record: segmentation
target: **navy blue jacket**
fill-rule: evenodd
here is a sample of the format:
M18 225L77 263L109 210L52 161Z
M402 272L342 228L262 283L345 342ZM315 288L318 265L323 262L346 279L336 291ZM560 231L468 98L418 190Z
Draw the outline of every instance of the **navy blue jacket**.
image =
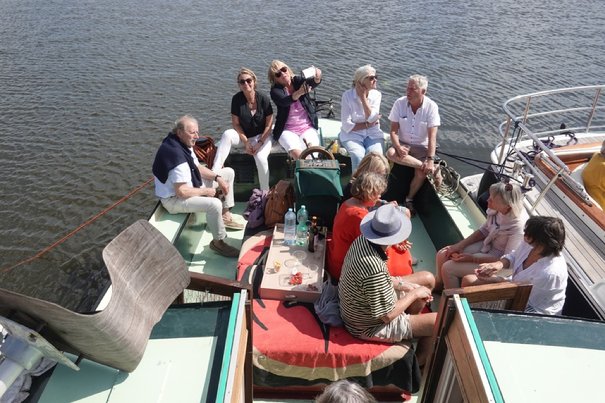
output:
M189 148L180 141L176 135L170 132L164 139L156 154L152 169L153 174L163 183L166 183L171 170L182 163L187 162L191 171L192 183L193 187L201 187L202 183L201 175L191 155Z
M277 115L273 133L274 140L278 140L284 129L289 113L290 105L295 102L292 98L292 96L287 94L285 89L286 88L279 84L275 84L271 89L270 93L271 97L277 108ZM314 128L318 130L318 117L316 112L314 103L310 99L309 94L305 94L299 98L299 100L306 111L311 122ZM292 78L293 86L295 91L301 87L305 80L300 76L293 76ZM320 83L315 83L310 88L314 88Z

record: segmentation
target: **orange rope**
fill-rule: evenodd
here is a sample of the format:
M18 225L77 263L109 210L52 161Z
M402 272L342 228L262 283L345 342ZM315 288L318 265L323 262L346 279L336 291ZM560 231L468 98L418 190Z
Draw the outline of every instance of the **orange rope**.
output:
M80 225L75 229L60 239L44 249L32 256L17 263L10 267L1 270L2 273L6 273L19 266L32 261L40 257L46 253L64 242L85 227L89 225L105 214L125 201L141 190L150 183L154 179L152 177L127 194L119 200L95 215Z

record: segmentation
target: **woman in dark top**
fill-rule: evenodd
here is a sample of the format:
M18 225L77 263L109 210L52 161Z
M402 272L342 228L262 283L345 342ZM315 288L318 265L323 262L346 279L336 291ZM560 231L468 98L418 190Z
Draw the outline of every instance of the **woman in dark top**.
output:
M268 158L272 145L270 133L273 117L273 111L268 95L256 91L257 77L253 71L246 68L241 68L236 79L241 90L232 97L231 108L232 129L225 130L219 143L212 168L217 170L222 168L232 146L244 146L246 153L254 157L256 163L261 190L269 190L269 171Z
M269 68L268 77L271 87L270 95L277 108L277 116L273 136L292 158L298 159L301 152L308 146L319 145L318 126L318 119L315 107L308 95L309 91L316 87L321 81L321 70L313 67L309 68L315 72L306 79L301 76L295 76L290 68L280 60L273 60Z

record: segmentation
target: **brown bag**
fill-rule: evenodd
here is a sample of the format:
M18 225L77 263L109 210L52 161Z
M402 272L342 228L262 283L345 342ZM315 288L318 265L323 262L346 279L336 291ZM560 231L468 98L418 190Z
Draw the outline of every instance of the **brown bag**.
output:
M291 183L286 180L281 180L270 189L267 195L267 199L264 212L266 226L271 227L278 223L284 223L284 217L289 208L294 206L294 189Z
M216 146L212 137L208 136L201 136L196 142L194 147L194 151L200 163L204 163L207 167L207 168L212 169L212 167L216 152Z

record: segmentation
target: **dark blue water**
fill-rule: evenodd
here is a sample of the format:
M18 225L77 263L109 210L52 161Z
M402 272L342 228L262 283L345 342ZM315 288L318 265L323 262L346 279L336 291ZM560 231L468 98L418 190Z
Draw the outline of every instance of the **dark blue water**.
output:
M318 92L319 97L337 99L349 87L354 68L370 62L377 68L383 99L382 114L386 117L394 100L403 94L407 76L419 72L429 77L428 95L439 104L442 121L438 140L443 150L484 160L496 139L497 126L503 118L499 105L514 95L552 88L602 83L605 77L604 30L605 1L573 2L569 0L521 2L509 0L407 2L390 0L365 3L354 1L263 1L55 0L0 0L0 271L45 248L149 178L151 161L158 144L177 116L190 112L201 119L201 132L217 135L230 125L230 98L237 89L234 76L241 65L257 71L262 89L268 90L266 71L271 59L282 59L297 71L312 64L322 68L325 78ZM0 273L0 285L73 307L86 308L106 286L104 271L97 269L101 247L123 228L138 218L146 218L153 205L152 188L148 187L34 263ZM472 167L456 164L463 173L474 172Z

